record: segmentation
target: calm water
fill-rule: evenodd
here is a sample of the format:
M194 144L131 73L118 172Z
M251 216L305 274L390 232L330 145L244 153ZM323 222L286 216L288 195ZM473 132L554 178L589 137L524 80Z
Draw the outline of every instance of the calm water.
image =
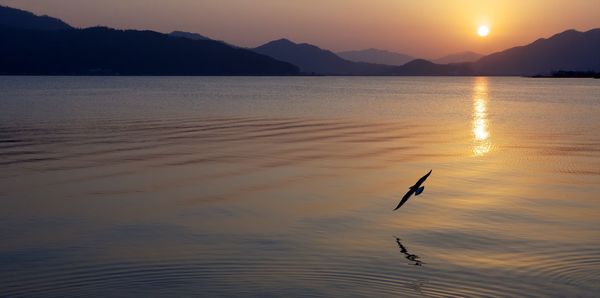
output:
M600 293L600 80L584 79L464 78L70 78L0 77L0 297L69 297L250 296L324 297L385 296L547 296L592 297ZM412 199L397 212L391 212L409 186L432 168L424 194Z

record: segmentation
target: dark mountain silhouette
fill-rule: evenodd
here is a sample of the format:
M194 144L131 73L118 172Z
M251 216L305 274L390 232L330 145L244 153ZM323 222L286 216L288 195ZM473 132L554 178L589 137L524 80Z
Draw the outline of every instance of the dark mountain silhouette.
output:
M227 45L235 48L239 48L238 46L230 44L220 40L216 40L202 35L197 33L188 32L180 31L174 31L168 34L170 35L170 36L178 38L184 38L192 40L210 40L220 42Z
M72 29L72 27L64 22L58 19L47 16L38 16L30 12L26 11L3 6L0 6L0 26L8 26L18 28L41 30L57 30Z
M400 67L396 67L392 73L393 75L406 76L467 76L473 74L473 67L471 63L442 64L436 64L427 60L418 59L410 62Z
M393 69L393 66L354 62L343 59L332 52L309 44L298 44L286 39L275 40L254 49L255 52L270 56L278 60L284 61L299 66L301 71L305 73L312 73L326 75L389 75Z
M546 39L540 39L528 45L516 47L482 57L475 62L466 63L437 64L424 60L414 60L394 70L393 75L485 75L496 76L500 75L515 76L549 75L558 71L575 72L600 72L600 33L600 29L595 29L585 32L581 32L573 30L569 30Z
M175 38L169 35L150 31L118 30L100 27L84 29L75 29L60 20L45 16L40 17L24 11L0 6L0 74L21 75L199 75L294 75L299 73L298 67L245 49L235 48L218 41L206 40L194 40L186 38Z
M151 31L117 30L99 27L94 28L47 31L20 29L0 27L0 74L23 75L194 75L292 75L300 73L297 67L244 49L234 48L217 41L177 38Z
M477 61L474 66L477 74L486 75L525 75L548 74L558 70L571 71L600 71L600 29L595 29L585 32L581 32L574 30L569 30L555 35L547 39L540 39L528 45L513 48L486 56Z
M174 31L169 34L172 36L177 37L181 37L193 40L212 40L212 39L199 34L195 33L180 31Z
M367 72L355 65L349 65L347 61L336 56L332 53L307 44L298 45L287 40L279 40L260 47L256 50L281 60L296 64L304 71L315 72L323 74L392 75L495 75L528 76L550 74L557 71L585 71L600 72L600 28L585 32L580 32L573 30L569 30L546 39L540 39L528 45L516 47L482 57L473 62L451 63L435 63L420 59L414 60L398 67L394 67L391 72L387 66L362 63L363 67L370 66ZM477 54L464 54L445 57L444 61L462 60L470 55L473 60Z
M379 64L399 66L411 61L416 58L403 54L384 50L374 49L370 49L351 51L338 52L337 55L344 59L351 61L358 62L363 62Z
M331 52L309 44L297 44L285 39L270 42L253 50L239 48L192 33L178 32L170 35L150 31L120 30L101 28L75 29L59 19L46 16L37 16L26 11L0 6L0 74L73 75L95 74L150 75L294 75L302 72L329 75L517 75L521 76L548 75L559 72L564 74L585 73L600 73L600 28L583 32L569 30L545 39L540 39L528 45L516 47L485 56L474 62L442 64L419 59L397 66L348 61Z
M467 62L474 62L483 57L483 55L473 52L469 51L465 51L465 52L456 53L444 56L437 59L434 59L432 62L439 64L462 63Z

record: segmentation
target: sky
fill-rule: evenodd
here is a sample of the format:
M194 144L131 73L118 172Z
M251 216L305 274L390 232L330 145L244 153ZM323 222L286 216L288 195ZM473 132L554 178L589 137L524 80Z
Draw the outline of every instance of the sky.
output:
M399 52L422 58L435 58L448 54L465 51L473 51L485 54L528 43L570 29L582 31L600 27L600 0L381 0L0 0L0 4L57 17L76 27L87 27L99 25L123 29L147 29L163 32L178 30L198 33L209 37L245 47L254 47L274 39L287 38L297 42L306 42L335 51L375 48ZM484 38L477 35L477 26L486 25L491 29L490 35Z

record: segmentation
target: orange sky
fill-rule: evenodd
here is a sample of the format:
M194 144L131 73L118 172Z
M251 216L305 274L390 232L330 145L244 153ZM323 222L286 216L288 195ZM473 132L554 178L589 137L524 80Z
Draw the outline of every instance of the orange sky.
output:
M571 28L582 30L600 27L600 0L594 0L443 0L218 0L0 0L0 4L24 9L61 18L74 26L82 27L101 25L119 28L149 29L164 32L179 30L195 32L242 46L255 46L274 39L285 37L295 41L312 43L324 48L335 50L361 49L372 47L405 53L418 57L431 58L466 50L487 53L530 42L540 37L547 37ZM493 32L486 38L476 36L476 27L480 24L488 24Z

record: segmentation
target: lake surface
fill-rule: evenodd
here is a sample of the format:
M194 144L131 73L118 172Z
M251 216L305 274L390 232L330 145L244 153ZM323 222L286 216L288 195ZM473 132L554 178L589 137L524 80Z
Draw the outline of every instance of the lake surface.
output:
M187 296L290 297L358 297L539 296L592 297L600 294L600 80L584 79L475 78L258 78L0 77L0 297L183 297ZM423 194L413 198L396 212L392 211L409 186L433 168Z

